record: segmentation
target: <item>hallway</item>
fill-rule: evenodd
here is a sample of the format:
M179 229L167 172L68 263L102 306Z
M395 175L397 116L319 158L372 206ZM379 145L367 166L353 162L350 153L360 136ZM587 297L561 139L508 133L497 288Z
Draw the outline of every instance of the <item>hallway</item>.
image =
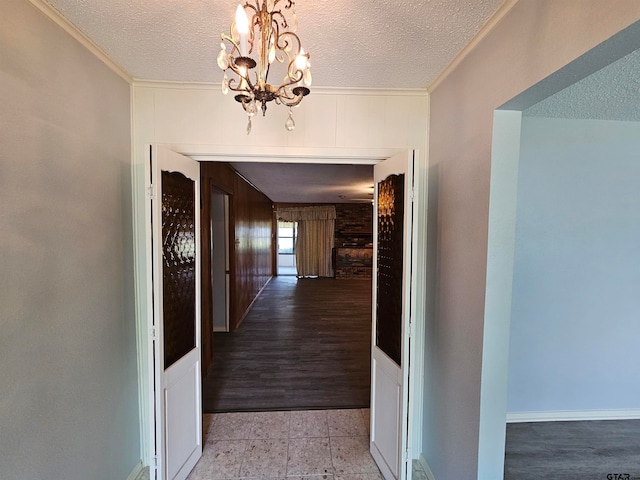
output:
M273 277L267 285L236 332L214 334L214 362L203 384L203 412L208 413L225 412L343 408L368 408L370 398L371 290L371 280L319 278L303 279L289 276Z

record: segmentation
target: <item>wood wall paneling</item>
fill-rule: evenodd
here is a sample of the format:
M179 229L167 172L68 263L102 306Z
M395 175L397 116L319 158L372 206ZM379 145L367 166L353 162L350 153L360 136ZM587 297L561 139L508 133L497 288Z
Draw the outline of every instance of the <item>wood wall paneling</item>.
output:
M211 195L213 189L218 189L230 195L229 209L230 287L229 323L231 332L236 330L253 301L272 276L273 227L272 222L272 203L270 199L243 180L228 164L220 162L204 162L201 169L202 181L202 256L202 372L205 376L213 360L213 320L211 256Z
M214 188L221 190L233 197L234 189L234 179L235 175L233 169L225 163L213 162L203 162L201 166L201 221L202 227L201 231L202 291L201 299L202 317L202 375L206 375L213 358L213 341L212 337L213 329L212 282L211 267L211 251L212 247L211 230L211 195ZM230 290L230 295L233 295L234 285L231 281ZM229 239L231 247L234 240Z
M240 177L236 175L233 207L235 238L235 279L236 289L233 301L235 305L235 315L231 320L231 331L237 329L253 301L273 275L272 264L272 201L262 193L258 191Z

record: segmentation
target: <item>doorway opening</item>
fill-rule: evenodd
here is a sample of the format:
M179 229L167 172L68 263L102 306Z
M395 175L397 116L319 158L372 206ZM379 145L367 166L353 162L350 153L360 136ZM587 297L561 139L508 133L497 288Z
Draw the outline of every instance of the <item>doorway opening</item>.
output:
M638 97L620 101L618 94L630 91L620 71L637 71L640 52L615 36L504 105L495 112L492 167L484 341L494 346L483 359L483 384L494 386L484 391L481 415L480 450L486 464L492 464L506 479L529 475L520 467L543 468L546 462L516 465L509 456L508 431L515 432L519 422L550 422L535 425L542 436L543 426L561 427L558 421L612 420L638 418L638 404L625 397L608 395L606 391L636 392L638 369L625 361L640 333L635 322L624 313L636 299L613 284L632 286L631 273L622 257L637 256L637 220L637 211L627 208L638 198L629 182L637 183L640 176L634 154L639 147L640 118L623 117L631 112ZM593 352L610 350L616 352L594 362ZM488 430L508 432L501 440ZM598 97L587 94L598 83ZM583 69L577 83L571 73ZM585 63L593 67L588 77L584 72ZM575 464L574 476L582 473ZM628 278L618 284L617 278Z
M277 276L293 276L297 275L296 260L297 222L292 222L279 220L277 224Z
M212 187L211 192L211 221L209 226L210 230L211 273L212 323L214 332L229 332L229 310L230 270L229 231L229 214L230 196L218 188Z
M267 228L263 226L263 228L260 228L261 236L258 241L252 243L243 241L243 237L233 239L233 233L230 233L229 238L229 242L232 252L235 250L237 251L242 249L243 253L252 254L254 253L253 247L257 245L273 245L276 243L274 238L270 236L273 234L273 228ZM240 203L239 196L235 194L235 190L232 188L230 191L230 197L229 202L232 207L235 203L237 208L231 208L231 211L234 212L238 211L238 209L244 209L246 212L255 213L254 204L249 202L245 203ZM419 296L408 298L407 302L403 302L409 307L409 303L411 303L410 307L411 307L410 311L420 311L424 310L420 308L416 308L415 304L422 305L422 300ZM402 461L402 465L409 464L401 459L411 458L411 454L408 455L404 454L399 450L395 453L395 449L392 456L392 461L395 466L395 460ZM275 262L270 261L267 263L265 263L265 271L269 270L271 276L275 272L273 267L275 266ZM411 270L406 270L407 272L411 271L414 272L419 269L415 267L420 264L417 258L411 262ZM201 206L204 209L209 208L213 208L207 200L210 196L204 196L205 199ZM403 388L403 394L402 396L410 390L414 392L422 390L420 388L416 388L408 389L408 382L405 384L407 388ZM379 163L379 160L374 160L370 158L363 162L363 164L370 165ZM406 401L405 402L406 398L402 398L401 405L416 405L415 401ZM204 260L204 251L202 256L203 260L202 265L210 268L210 260ZM400 426L403 428L409 424L420 423L413 421L405 422L403 421ZM197 162L203 160L202 158L198 158L198 155L190 155L191 159ZM414 239L414 233L409 233L404 237L409 241ZM230 256L231 260L230 270L233 272L234 266L234 256L233 254ZM426 207L426 203L425 198L419 197L417 198L421 198L421 205L423 205L423 208ZM198 231L201 231L204 241L204 236L207 232L208 228ZM420 281L425 278L421 276L415 283L417 285L421 285ZM386 430L379 428L375 430L381 434ZM216 178L220 183L224 184L224 178ZM426 178L419 182L423 185L426 184ZM233 292L233 284L232 287L231 297L235 299ZM413 194L413 184L410 185L411 190L410 190ZM407 218L412 218L412 215L407 214ZM234 228L230 226L230 231L233 232ZM273 224L272 223L272 219L269 220L269 225ZM203 292L207 292L208 288L204 288ZM415 356L413 356L412 363L415 362ZM203 179L203 189L206 183ZM268 207L270 211L273 206L270 205ZM419 293L424 289L418 288ZM403 439L407 439L405 435L402 435ZM246 226L243 224L239 224L244 228ZM158 411L158 409L153 409L153 412ZM411 399L415 398L415 392ZM233 220L233 213L230 214ZM333 279L329 279L327 280L336 281ZM406 292L412 291L407 289ZM276 250L271 250L273 253ZM408 412L410 415L413 412ZM232 306L233 308L233 302L231 302ZM404 473L404 467L402 467L403 471ZM201 166L205 169L204 165ZM386 157L386 153L383 155ZM206 160L212 160L211 158ZM265 161L264 163L270 163ZM232 220L232 226L234 223ZM416 230L412 231L416 233ZM418 229L417 232L421 232ZM235 265L236 268L239 265ZM210 331L213 331L212 327ZM407 362L404 364L408 364L408 360ZM199 292L201 290L196 290ZM368 304L371 306L371 303ZM215 162L211 162L212 164ZM224 186L221 188L225 188Z

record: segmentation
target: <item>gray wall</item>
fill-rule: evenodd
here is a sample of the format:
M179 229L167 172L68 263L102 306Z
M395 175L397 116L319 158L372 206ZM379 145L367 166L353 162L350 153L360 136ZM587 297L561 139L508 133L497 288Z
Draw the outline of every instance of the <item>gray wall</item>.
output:
M48 479L126 479L140 459L132 257L130 117L130 86L26 0L2 0L0 23L0 476L3 480Z
M495 28L471 50L449 75L433 87L430 101L429 160L429 216L430 248L429 295L431 311L426 324L423 454L437 480L502 478L504 457L504 424L506 412L506 364L508 345L491 344L493 332L502 328L510 310L500 304L511 301L497 285L504 285L487 276L491 262L500 258L500 252L494 257L488 256L490 182L492 174L492 131L494 111L506 102L536 84L640 18L640 3L635 0L600 1L564 0L522 0L517 2ZM504 379L492 374L504 370Z
M523 117L519 171L509 366L508 412L574 411L640 408L640 351L636 345L640 334L640 271L637 260L640 254L640 122L552 119Z

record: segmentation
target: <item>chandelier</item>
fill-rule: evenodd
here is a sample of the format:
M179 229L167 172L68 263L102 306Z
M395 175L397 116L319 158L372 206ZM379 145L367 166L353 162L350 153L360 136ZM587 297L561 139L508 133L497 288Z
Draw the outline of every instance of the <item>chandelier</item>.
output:
M217 57L218 66L224 71L222 90L225 95L231 90L236 93L235 100L239 102L248 116L247 134L251 133L251 118L256 115L259 105L265 117L268 103L272 101L289 107L289 114L284 127L290 132L295 126L291 109L302 101L303 97L310 93L311 78L309 54L305 52L297 35L297 19L295 11L295 0L254 0L253 4L248 1L244 5L238 5L235 20L231 25L230 35L222 34L221 49ZM269 72L277 74L278 67L285 78L278 87L268 83Z

